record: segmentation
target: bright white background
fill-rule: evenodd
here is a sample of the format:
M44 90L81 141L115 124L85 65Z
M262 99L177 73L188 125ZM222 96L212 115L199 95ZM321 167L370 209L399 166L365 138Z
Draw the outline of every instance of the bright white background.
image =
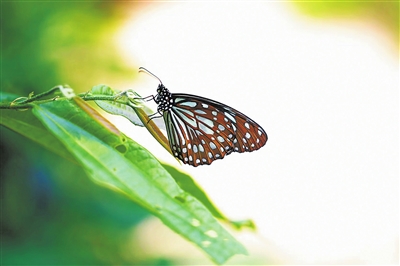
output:
M250 249L250 257L236 256L230 263L274 263L398 263L399 207L399 73L398 56L388 43L390 39L374 27L361 21L335 21L313 20L299 14L288 4L279 3L209 2L193 3L169 3L147 4L127 22L116 38L125 59L130 63L146 67L158 76L172 92L196 94L223 102L243 112L263 126L269 136L268 143L261 150L247 154L233 154L208 166L194 168L177 164L144 129L137 129L128 123L120 121L121 129L150 149L157 157L174 165L191 174L203 187L217 205L232 219L254 219L259 229L258 233L240 233L235 235ZM148 221L152 229L146 229L146 225L133 235L139 238L144 231L158 236L143 236L143 250L177 257L190 255L172 245L180 243L174 235L154 230L154 221ZM158 81L145 74L140 74L135 84L128 84L144 96L154 94ZM157 244L164 235L168 239ZM146 248L145 239L152 239Z

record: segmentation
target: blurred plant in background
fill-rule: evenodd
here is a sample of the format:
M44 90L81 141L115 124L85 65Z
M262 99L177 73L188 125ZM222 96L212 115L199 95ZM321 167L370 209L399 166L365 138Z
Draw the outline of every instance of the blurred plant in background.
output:
M329 1L327 2L319 1L304 2L301 1L292 3L299 11L309 16L322 19L349 19L369 22L376 25L384 30L389 35L395 45L396 43L395 49L399 50L399 1Z
M2 72L3 79L2 88L14 93L28 93L32 91L41 91L45 88L49 88L61 82L67 82L72 86L83 91L88 90L93 86L93 77L98 81L108 82L132 75L137 72L137 68L133 69L121 63L120 56L112 40L113 33L124 20L123 5L109 2L95 3L79 3L57 2L40 3L34 2L8 2L2 4L3 11L2 26L3 39L2 54L3 67ZM132 9L135 5L129 5Z

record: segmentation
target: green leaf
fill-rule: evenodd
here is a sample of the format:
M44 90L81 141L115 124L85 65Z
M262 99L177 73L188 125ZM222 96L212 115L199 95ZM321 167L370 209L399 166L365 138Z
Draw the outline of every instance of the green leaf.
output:
M142 122L137 115L131 106L128 105L129 100L124 96L117 101L111 101L95 100L95 103L102 109L107 112L111 114L124 116L126 118L132 123L137 126L144 126ZM95 95L99 95L104 96L102 95L114 96L116 93L109 87L105 85L96 85L90 90L91 94Z
M0 124L24 136L41 145L47 149L64 158L73 161L75 161L74 157L71 154L59 140L52 134L43 125L32 113L32 109L20 110L0 109ZM12 94L2 92L0 100L3 102L8 101L12 101L19 97Z
M215 205L209 198L202 188L193 180L191 176L181 172L174 168L169 165L163 164L164 168L168 171L182 189L198 199L212 214L215 217L226 222L236 229L240 230L245 228L253 230L256 230L256 226L252 220L234 221L228 219Z
M88 175L96 182L115 189L124 193L133 200L140 204L162 220L168 227L195 244L207 253L215 263L221 264L235 254L246 254L245 248L230 235L216 220L204 205L199 202L196 198L181 189L170 175L148 151L129 138L111 128L102 121L97 119L93 109L88 108L84 111L71 101L58 101L57 104L49 103L34 106L33 112L43 123L65 146L83 166ZM73 98L81 107L84 103L81 99Z

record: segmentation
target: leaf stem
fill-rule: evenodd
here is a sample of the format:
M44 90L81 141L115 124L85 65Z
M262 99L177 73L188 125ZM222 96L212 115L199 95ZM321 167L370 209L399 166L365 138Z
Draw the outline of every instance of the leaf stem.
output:
M56 96L52 98L48 99L38 100L44 97L53 94L59 90L61 85L58 85L45 92L33 96L27 97L21 97L16 99L11 102L0 102L0 109L16 109L14 110L28 109L33 107L33 102L36 104L41 104L57 100L66 100L66 97ZM88 93L81 93L77 95L85 101L94 101L98 100L109 101L117 101L118 97L115 95L111 96L107 95L91 95Z
M19 100L18 104L23 104L35 101L39 99L49 95L59 90L62 85L59 85L54 87L49 90L27 98L26 100L20 101Z
M100 95L102 96L97 95L93 96L94 95L90 95L87 93L82 93L77 95L82 98L82 99L86 101L99 100L114 101L116 100L116 96L112 95L114 96Z

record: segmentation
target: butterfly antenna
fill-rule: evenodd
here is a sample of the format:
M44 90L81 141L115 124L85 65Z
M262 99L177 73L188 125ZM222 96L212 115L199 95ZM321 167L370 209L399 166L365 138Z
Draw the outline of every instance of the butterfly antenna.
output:
M163 84L161 80L155 75L151 72L145 68L143 67L139 67L139 72L143 71L147 73L148 74L149 74L159 80L160 84Z

